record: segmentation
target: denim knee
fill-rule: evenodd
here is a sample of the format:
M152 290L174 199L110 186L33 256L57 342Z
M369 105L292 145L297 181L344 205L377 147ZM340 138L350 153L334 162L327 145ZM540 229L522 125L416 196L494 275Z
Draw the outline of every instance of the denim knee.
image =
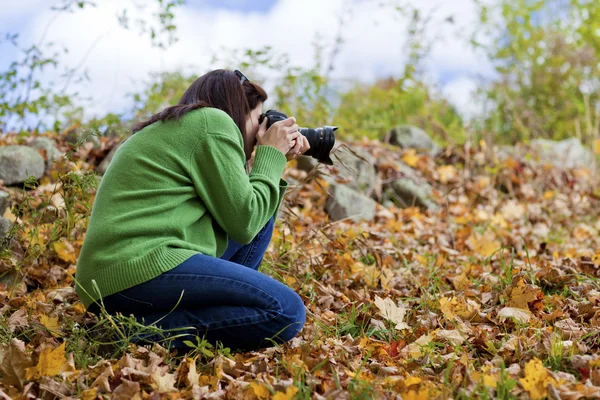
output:
M288 288L287 294L280 299L281 313L277 321L277 324L279 328L278 338L286 342L298 335L304 325L306 318L306 313L304 303L298 294L293 290Z

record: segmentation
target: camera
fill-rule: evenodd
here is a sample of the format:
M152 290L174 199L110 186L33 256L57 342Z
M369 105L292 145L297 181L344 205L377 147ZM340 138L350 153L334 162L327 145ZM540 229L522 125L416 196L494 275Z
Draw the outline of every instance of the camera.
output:
M335 126L322 126L324 127L312 128L300 128L299 131L309 141L310 148L304 155L311 156L320 162L329 165L334 165L329 155L335 143L335 138L334 131L339 128ZM284 120L288 118L284 113L274 110L269 110L261 115L259 119L259 123L262 123L265 117L268 119L267 124L267 129L275 122Z

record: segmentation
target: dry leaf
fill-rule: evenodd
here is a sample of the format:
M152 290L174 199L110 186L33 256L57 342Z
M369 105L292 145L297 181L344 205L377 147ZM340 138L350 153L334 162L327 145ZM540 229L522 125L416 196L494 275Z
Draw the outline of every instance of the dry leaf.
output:
M1 382L6 385L13 385L21 389L23 388L23 384L26 378L26 370L33 364L31 358L25 353L25 343L18 339L13 338L4 357L0 366L0 371L2 374Z
M295 386L291 386L287 388L285 393L281 392L277 392L274 396L273 394L272 400L293 400L295 396L299 389Z
M270 398L271 394L267 386L266 387L263 383L257 382L250 382L250 386L252 389L254 393L258 398L259 400L268 399Z
M449 299L443 296L439 301L440 309L444 316L450 320L461 319L468 320L476 316L480 308L479 304L469 299L466 300L462 297L453 297Z
M77 259L74 246L64 237L58 241L52 242L52 247L55 252L60 259L67 262L74 264L76 263Z
M467 243L472 250L477 253L485 257L489 257L501 248L501 243L497 241L495 236L492 231L488 230L482 235L475 232L467 239Z
M402 157L402 161L409 166L415 168L419 160L419 156L417 155L416 154L416 150L411 148L406 151L406 152Z
M43 314L40 317L40 323L46 327L54 337L60 337L62 334L59 325L58 321L58 317L48 317L47 315Z
M36 379L43 376L54 376L59 374L59 373L71 370L69 365L65 356L65 348L66 342L64 342L54 349L46 348L41 352L37 366L27 368L26 373L27 379Z
M375 300L375 304L379 310L380 314L385 318L390 321L396 324L394 328L401 330L410 328L404 321L405 316L407 309L401 302L399 307L390 298L382 299L376 295Z
M526 363L524 370L525 376L519 380L523 387L529 394L531 399L534 400L542 399L547 396L547 386L550 384L556 387L559 383L547 373L548 372L539 359L535 358Z
M536 300L543 298L543 294L538 286L526 284L523 277L519 277L504 291L507 298L507 307L515 307L529 310L528 303L534 302Z
M468 338L458 330L438 330L435 332L437 339L445 339L453 345L457 346L462 344Z
M531 312L527 309L527 310L519 308L511 307L503 307L498 313L498 317L500 320L504 320L508 318L513 318L517 321L521 323L528 323L532 316Z

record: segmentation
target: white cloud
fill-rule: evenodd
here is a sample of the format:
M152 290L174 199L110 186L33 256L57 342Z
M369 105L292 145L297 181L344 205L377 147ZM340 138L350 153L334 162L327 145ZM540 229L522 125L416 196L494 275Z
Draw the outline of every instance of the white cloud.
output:
M197 66L198 74L222 66L209 64L211 53L224 48L260 48L269 44L278 53L288 53L292 64L307 67L312 65L314 54L313 43L318 32L320 36L319 43L326 46L325 65L329 62L330 51L338 31L338 24L345 0L281 0L266 14L246 14L225 10L195 8L187 5L177 11L178 43L164 51L152 48L148 37L140 37L137 32L124 30L118 25L116 15L128 2L113 0L102 0L97 7L59 16L48 30L47 39L62 43L70 50L65 59L68 65L83 64L89 71L91 82L85 86L85 91L94 101L88 112L123 111L130 103L126 94L138 89L151 71L172 70L192 65ZM401 74L406 57L403 46L406 36L407 22L391 9L377 6L377 2L363 1L353 4L342 29L343 42L336 58L332 77L339 79L358 79L369 83L379 77ZM450 71L455 80L446 81L443 90L462 111L468 103L468 93L475 83L468 74L486 74L490 66L471 50L465 40L454 39L453 34L462 26L469 26L476 14L471 0L457 0L450 2L423 0L418 3L426 11L434 7L439 20L451 14L455 16L456 26L445 25L437 21L433 25L445 40L434 46L424 65L431 80L438 81ZM48 5L48 1L22 0L5 9L0 16L0 25L11 15L27 13L29 22L23 27L24 39L38 41L53 14L40 3ZM149 9L136 11L136 13L150 13Z

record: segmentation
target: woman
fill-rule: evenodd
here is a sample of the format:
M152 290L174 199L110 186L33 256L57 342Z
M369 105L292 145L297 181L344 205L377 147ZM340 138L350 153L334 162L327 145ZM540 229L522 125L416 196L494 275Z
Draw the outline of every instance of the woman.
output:
M85 239L77 265L76 286L78 294L89 311L98 313L102 304L109 314L133 315L146 324L157 323L163 330L192 326L187 337L174 339L173 346L184 351L190 349L182 342L198 336L234 349L253 350L289 340L299 333L305 321L304 306L299 296L285 285L257 271L272 235L274 220L287 186L282 177L286 163L309 149L308 141L299 132L294 118L276 122L267 131L266 121L258 122L267 95L259 85L251 82L239 71L215 70L200 77L187 90L177 105L167 108L134 128L134 134L117 151L98 188ZM255 148L253 166L248 176L245 167Z

